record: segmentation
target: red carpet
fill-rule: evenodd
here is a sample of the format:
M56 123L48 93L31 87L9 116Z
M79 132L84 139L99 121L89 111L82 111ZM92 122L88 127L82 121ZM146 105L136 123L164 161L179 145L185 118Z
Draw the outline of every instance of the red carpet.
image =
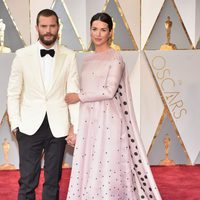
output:
M163 200L200 200L200 165L197 165L193 166L181 166L161 167L152 167L152 170Z
M200 164L195 166L180 166L164 167L160 167L156 166L152 167L152 170L163 200L200 200ZM17 198L18 185L17 181L19 177L19 172L14 170L15 171L0 171L0 200L16 200ZM68 183L69 183L70 169L63 169L63 173L61 183L60 196L60 200L65 200L66 198ZM37 189L37 200L41 200L41 193L43 177L43 173L42 172L39 186Z

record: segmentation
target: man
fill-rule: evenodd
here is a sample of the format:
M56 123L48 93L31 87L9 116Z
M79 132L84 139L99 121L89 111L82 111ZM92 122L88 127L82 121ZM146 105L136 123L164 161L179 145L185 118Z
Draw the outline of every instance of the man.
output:
M35 199L35 189L38 184L41 166L41 157L44 152L44 169L45 181L43 187L42 200L55 200L59 199L59 181L61 177L62 166L62 162L66 143L65 139L68 133L72 135L77 129L79 104L67 105L64 100L66 92L79 92L78 74L74 52L57 43L59 27L58 16L54 11L47 9L38 12L36 29L40 38L37 43L16 51L16 56L13 62L8 87L8 113L12 131L16 136L19 146L20 168L19 190L18 197L19 200L30 200Z

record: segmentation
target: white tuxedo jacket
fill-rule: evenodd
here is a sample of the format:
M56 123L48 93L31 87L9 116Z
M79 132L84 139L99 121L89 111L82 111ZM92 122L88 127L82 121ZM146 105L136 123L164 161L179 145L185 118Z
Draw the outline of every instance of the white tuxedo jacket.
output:
M65 94L71 92L79 93L79 81L75 55L75 53L63 46L57 45L55 52L55 60L53 68L53 78L51 88L46 92L42 78L38 46L39 45L35 44L21 49L16 52L16 56L13 62L8 87L8 100L7 102L9 119L11 126L11 130L12 130L19 126L20 131L28 135L33 135L38 130L42 123L46 113L48 117L50 128L54 137L62 137L68 134L70 123L74 124L74 131L77 132L78 124L79 104L67 105L64 100Z

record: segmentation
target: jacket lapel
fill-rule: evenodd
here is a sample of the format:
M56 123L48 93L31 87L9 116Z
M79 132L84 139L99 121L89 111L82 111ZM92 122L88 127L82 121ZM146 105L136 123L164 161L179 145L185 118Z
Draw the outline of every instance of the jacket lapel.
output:
M30 50L28 54L28 60L27 60L30 66L30 71L31 69L30 73L35 74L35 78L36 82L41 90L45 92L45 89L42 77L41 66L38 50L38 48L37 44L34 44Z
M66 56L66 52L64 52L61 46L57 45L55 52L55 59L53 65L53 78L51 86L47 92L47 94L52 90L54 86L56 81L59 77L59 75L63 67L63 64L65 60Z

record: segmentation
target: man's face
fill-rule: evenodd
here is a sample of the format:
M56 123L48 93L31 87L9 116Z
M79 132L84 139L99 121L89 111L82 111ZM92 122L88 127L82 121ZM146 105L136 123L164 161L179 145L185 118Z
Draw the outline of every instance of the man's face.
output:
M36 29L38 32L40 42L46 47L49 48L54 44L58 37L59 25L57 24L56 17L54 16L44 17L46 16L40 16L39 19L38 26L37 24Z

